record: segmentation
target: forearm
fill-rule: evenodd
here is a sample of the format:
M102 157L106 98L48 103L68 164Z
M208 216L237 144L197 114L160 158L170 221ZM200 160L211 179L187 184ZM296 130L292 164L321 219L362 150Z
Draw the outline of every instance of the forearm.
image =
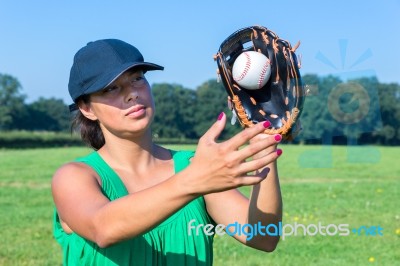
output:
M260 221L263 226L270 224L278 224L282 219L282 200L278 175L277 162L275 161L269 165L270 171L266 179L253 187L250 199L248 218L248 224L256 224ZM266 236L258 235L253 238L247 245L260 249L267 250L273 250L280 239L274 236L264 235Z
M249 217L249 219L252 215L255 219L262 218L267 215L265 214L270 214L274 216L268 216L269 218L266 222L272 223L276 223L281 221L282 215L282 200L279 180L278 175L277 162L275 161L269 165L270 171L268 174L267 178L260 183L254 186L253 187L250 200L250 207L249 214L253 214ZM261 221L265 221L264 219Z

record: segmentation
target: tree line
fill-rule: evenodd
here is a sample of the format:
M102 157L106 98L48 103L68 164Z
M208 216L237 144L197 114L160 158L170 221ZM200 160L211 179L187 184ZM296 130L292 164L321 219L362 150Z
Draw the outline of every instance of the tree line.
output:
M293 143L316 144L367 144L400 145L400 85L396 83L380 83L376 77L366 77L350 80L343 80L339 77L330 75L321 77L313 74L303 75L303 82L306 87L307 93L302 113L301 118L302 130ZM158 83L151 85L156 105L156 111L152 131L155 139L172 139L184 142L197 139L202 136L215 120L220 112L224 111L228 117L228 123L220 139L225 139L241 130L239 124L232 125L229 123L232 113L228 108L227 101L227 95L222 84L212 79L203 83L195 89L186 88L178 84ZM57 132L70 132L71 115L68 109L68 105L61 99L42 97L31 103L26 103L26 97L17 78L4 74L0 74L0 131L6 132L15 130Z

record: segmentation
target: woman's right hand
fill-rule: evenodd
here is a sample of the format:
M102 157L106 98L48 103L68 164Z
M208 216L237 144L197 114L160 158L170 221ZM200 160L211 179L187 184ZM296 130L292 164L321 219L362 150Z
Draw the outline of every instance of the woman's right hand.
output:
M226 141L220 143L216 142L218 137L224 129L226 122L226 115L221 113L218 119L200 139L196 151L195 155L192 159L191 163L187 168L187 174L184 183L192 194L201 195L228 190L242 186L259 184L268 174L269 170L266 166L277 159L278 155L276 151L276 141L272 138L262 138L245 146L251 139L261 133L270 126L270 122L259 123L250 128L247 128ZM271 150L267 155L256 159L249 159L254 155L266 149ZM262 171L251 174L247 174L253 172L259 169L263 169Z

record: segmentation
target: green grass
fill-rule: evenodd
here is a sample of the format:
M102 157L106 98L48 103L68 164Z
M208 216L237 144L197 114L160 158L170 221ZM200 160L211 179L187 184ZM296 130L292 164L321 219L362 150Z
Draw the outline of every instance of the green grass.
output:
M399 148L381 147L334 147L282 145L284 153L279 160L279 171L284 203L284 225L297 223L308 224L320 222L324 225L333 224L349 224L351 229L364 225L368 226L379 225L383 228L383 236L357 236L352 233L348 236L288 236L285 240L281 240L276 250L272 253L264 253L244 246L227 236L216 236L214 245L215 265L394 265L400 261L399 245L400 239L400 210L399 206L400 164L398 158ZM57 149L0 150L0 265L61 265L61 249L52 237L52 222L53 206L50 189L50 179L55 170L64 163L90 152L85 148L55 148ZM168 146L177 149L193 149L193 146ZM246 195L250 192L249 188L241 188Z

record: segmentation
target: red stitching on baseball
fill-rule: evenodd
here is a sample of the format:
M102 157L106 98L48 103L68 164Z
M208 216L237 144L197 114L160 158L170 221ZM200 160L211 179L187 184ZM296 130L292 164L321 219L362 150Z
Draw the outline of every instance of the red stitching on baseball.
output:
M264 79L267 72L268 66L271 63L269 62L271 61L267 60L262 69L258 82L258 88L260 89L262 86L262 80Z
M245 68L241 74L237 79L235 76L235 81L239 81L243 79L247 74L250 68L251 64L251 58L248 53L245 52L244 55L245 55L247 60L246 59L246 64Z

